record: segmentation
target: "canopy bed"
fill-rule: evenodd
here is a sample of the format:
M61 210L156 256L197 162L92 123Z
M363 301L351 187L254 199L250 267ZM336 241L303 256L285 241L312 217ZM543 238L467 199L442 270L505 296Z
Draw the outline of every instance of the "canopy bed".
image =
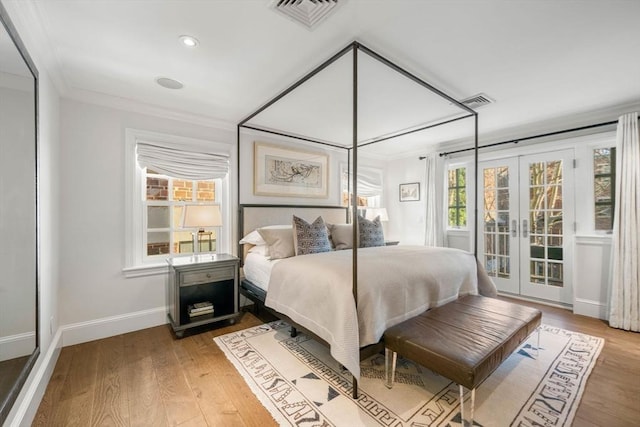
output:
M434 141L473 138L474 146L478 146L478 113L358 42L354 41L244 119L237 126L238 150L238 225L240 241L238 249L246 268L240 293L265 305L329 344L332 356L353 374L353 397L358 395L359 362L358 349L379 341L385 329L435 306L451 301L464 294L493 294L496 290L473 254L452 249L411 246L385 246L376 235L379 225L367 223L357 214L359 153L368 152L383 158L399 148L410 151L426 140ZM340 206L323 176L327 176L333 157L345 157L348 168L348 206ZM268 188L264 163L270 145L257 141L259 137L285 141L280 151L273 147L273 174L280 174L281 185ZM293 149L292 141L303 147L300 156L308 164L282 172L278 162L287 149ZM299 239L326 232L331 235L332 248L308 249L300 246ZM317 190L294 189L298 204L288 204L281 200L291 195L292 182L301 177L317 177ZM253 151L254 181L253 193L249 194L241 172L250 166ZM278 202L273 204L259 203L265 194L272 194ZM300 197L314 198L316 203L300 205ZM282 244L292 235L294 249ZM377 244L364 244L370 236ZM317 203L317 198L324 198L327 204ZM469 122L471 118L473 131L469 133Z

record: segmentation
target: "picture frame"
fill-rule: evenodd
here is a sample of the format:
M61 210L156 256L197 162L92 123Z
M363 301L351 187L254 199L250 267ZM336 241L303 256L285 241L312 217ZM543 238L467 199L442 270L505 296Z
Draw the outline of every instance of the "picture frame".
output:
M399 185L399 202L416 201L420 200L420 182L414 182L412 183L404 183Z
M323 152L300 150L289 147L254 141L254 195L315 198L328 198L329 156Z

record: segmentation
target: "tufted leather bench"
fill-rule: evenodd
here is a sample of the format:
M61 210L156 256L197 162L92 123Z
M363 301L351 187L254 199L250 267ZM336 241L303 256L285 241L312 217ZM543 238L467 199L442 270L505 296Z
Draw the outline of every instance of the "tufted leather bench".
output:
M461 415L465 418L463 402L464 387L471 390L471 405L469 421L472 426L475 395L475 388L491 374L541 323L541 314L539 310L491 298L475 295L468 295L439 307L434 308L388 329L384 333L387 387L393 386L397 353L445 377L458 384L460 389Z

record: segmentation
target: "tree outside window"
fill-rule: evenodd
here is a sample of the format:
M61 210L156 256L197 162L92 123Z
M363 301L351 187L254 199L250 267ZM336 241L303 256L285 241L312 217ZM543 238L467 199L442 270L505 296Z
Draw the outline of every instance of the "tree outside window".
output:
M467 211L466 206L467 202L466 197L466 167L461 167L448 170L448 226L452 228L462 228L467 226Z
M594 186L594 196L595 230L600 230L609 231L613 229L613 215L615 204L615 180L616 166L615 161L616 151L615 146L611 148L600 148L594 149L593 154Z

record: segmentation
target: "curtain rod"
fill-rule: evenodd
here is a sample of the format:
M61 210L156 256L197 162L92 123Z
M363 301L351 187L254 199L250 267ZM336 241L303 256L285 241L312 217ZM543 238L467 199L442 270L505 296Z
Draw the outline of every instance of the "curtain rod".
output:
M541 134L526 137L522 138L505 141L479 146L478 145L478 149L485 148L507 144L511 143L516 144L523 141L551 136L561 134L589 129L599 127L610 125L617 124L617 120L614 121L612 121L595 124L573 128L557 131ZM476 148L466 148L453 151L439 153L439 156L442 157L452 154L474 150ZM418 158L423 161L424 157L423 157Z

